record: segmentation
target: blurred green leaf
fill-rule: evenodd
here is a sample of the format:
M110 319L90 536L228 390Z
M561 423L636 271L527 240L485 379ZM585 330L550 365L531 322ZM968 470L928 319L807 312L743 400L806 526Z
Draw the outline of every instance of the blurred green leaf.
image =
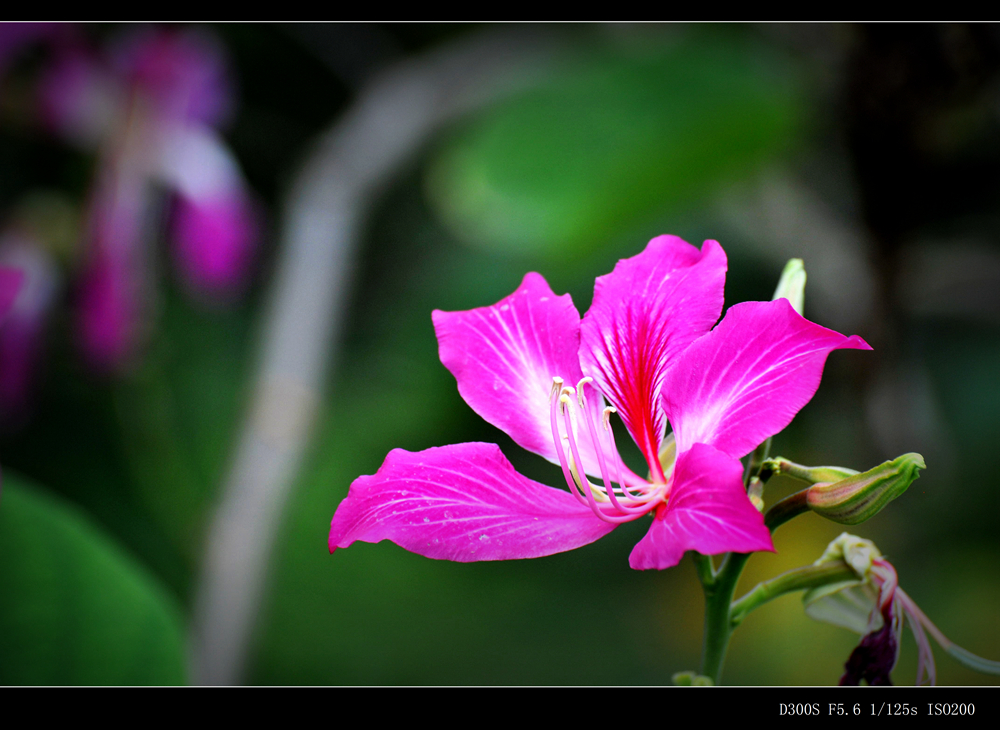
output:
M606 240L622 227L691 202L722 183L742 178L793 140L802 108L789 68L764 47L749 40L704 37L671 43L611 48L582 57L551 82L490 110L445 144L429 168L426 188L441 217L462 237L477 245L524 254L552 256L578 252Z
M157 339L147 354L140 370L133 377L116 385L115 401L125 456L139 497L182 554L194 561L202 544L204 522L224 470L245 390L249 313L245 309L235 312L205 312L172 296L167 299Z
M183 625L176 605L164 588L108 537L67 503L6 475L0 507L0 684L179 684L185 682Z

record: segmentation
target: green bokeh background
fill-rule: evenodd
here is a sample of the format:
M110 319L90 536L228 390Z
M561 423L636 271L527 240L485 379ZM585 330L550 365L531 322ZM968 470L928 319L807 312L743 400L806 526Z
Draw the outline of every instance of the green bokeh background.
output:
M252 643L247 682L257 684L668 684L673 673L699 666L703 601L691 563L663 572L632 572L626 560L646 521L625 524L604 540L571 553L530 561L459 565L424 559L386 542L327 553L326 537L332 515L356 476L374 473L392 447L413 450L462 441L496 441L519 472L557 486L559 469L522 450L466 407L438 356L429 312L490 305L515 289L526 271L536 270L586 312L595 279L660 233L721 241L730 258L726 303L769 298L781 269L764 242L734 225L718 201L772 170L786 171L847 219L871 231L868 253L878 285L891 290L886 261L902 262L921 239L972 234L996 251L1000 238L993 214L999 176L987 177L979 199L934 210L889 240L859 164L851 65L826 58L857 59L864 49L908 48L907 28L886 39L853 27L558 27L564 53L557 72L540 85L443 128L379 198L360 241L345 330L314 433L283 517ZM121 379L95 379L79 363L65 306L53 316L33 416L0 438L4 483L0 506L0 684L169 684L188 681L186 635L207 526L247 403L262 305L280 243L274 235L285 188L314 137L348 109L364 83L330 63L323 46L357 37L358 56L374 66L386 60L372 49L392 47L396 64L482 31L476 27L414 25L312 29L265 26L215 26L233 61L242 101L227 138L273 221L255 286L241 305L224 310L198 308L165 276L155 330L138 369ZM1000 659L1000 529L1000 377L1000 312L913 314L885 295L858 331L876 351L833 353L817 396L775 441L774 451L804 463L829 463L865 469L889 457L873 434L866 403L880 376L910 362L926 373L947 447L903 497L854 532L875 541L898 569L901 585L951 639L980 655ZM730 684L835 684L857 636L807 619L797 596L787 596L752 614L733 637L724 678ZM0 207L7 209L34 187L46 186L82 200L93 161L67 151L14 113L0 127ZM776 533L777 553L753 556L737 593L774 574L815 560L843 528L808 514ZM942 165L960 165L965 156L994 161L995 123L967 130ZM993 684L995 679L970 672L937 651L940 684ZM995 91L927 99L929 109L996 105ZM914 681L917 653L908 634L894 678L901 685ZM13 70L6 99L28 87L39 58L29 57ZM795 488L779 479L768 485L768 503ZM124 29L99 27L87 31L100 38Z

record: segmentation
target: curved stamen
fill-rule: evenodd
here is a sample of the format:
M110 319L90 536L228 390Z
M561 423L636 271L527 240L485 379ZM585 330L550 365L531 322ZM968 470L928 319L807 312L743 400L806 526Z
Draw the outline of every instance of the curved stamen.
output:
M955 644L942 633L929 619L903 589L897 589L895 593L897 598L903 607L905 612L913 615L916 619L935 639L947 652Z
M615 456L618 481L622 491L627 498L637 502L642 502L650 500L653 495L648 494L642 495L634 495L629 491L623 478L623 466L620 454L617 449L612 428L610 424L610 414L618 411L612 406L607 406L603 412L603 421L604 427L608 434L611 447L611 453Z
M590 377L585 377L577 384L577 395L581 413L581 418L586 422L592 443L596 451L602 479L604 483L607 496L616 510L628 514L643 514L649 508L621 505L617 499L609 477L603 447L599 440L596 428L587 411L586 402L583 390L583 386L593 381Z
M917 686L921 686L925 672L929 680L930 685L936 685L936 669L932 649L920 621L907 607L904 602L900 601L901 606L912 631L918 648Z
M553 384L550 399L550 422L554 444L565 479L570 488L571 493L584 504L589 504L579 491L571 473L558 427L557 412L558 404L562 396L563 384L563 378L556 376L553 380Z
M599 519L611 523L621 523L635 519L639 515L610 515L601 510L594 497L593 488L580 468L583 462L580 457L575 437L573 433L569 404L570 400L569 396L564 392L559 399L560 408L563 415L571 454L574 460L574 465L579 473L580 483L577 485L587 498L590 508Z

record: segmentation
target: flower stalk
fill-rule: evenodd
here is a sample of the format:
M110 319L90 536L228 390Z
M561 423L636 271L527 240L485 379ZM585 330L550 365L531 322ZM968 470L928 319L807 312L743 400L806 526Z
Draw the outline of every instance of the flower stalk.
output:
M749 553L729 553L724 558L711 584L702 583L706 601L701 674L711 678L716 686L720 683L724 660L732 632L735 627L731 619L731 602L740 576L750 555Z
M739 625L750 612L778 597L787 593L830 585L843 582L856 580L855 572L847 563L834 561L820 565L811 565L797 568L760 583L739 599L732 603L730 617L733 629Z

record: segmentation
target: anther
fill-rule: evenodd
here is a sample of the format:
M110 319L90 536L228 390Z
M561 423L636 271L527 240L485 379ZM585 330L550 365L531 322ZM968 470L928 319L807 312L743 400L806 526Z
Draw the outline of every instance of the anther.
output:
M581 409L585 408L584 396L583 387L586 384L592 383L593 379L590 377L583 377L578 383L576 387L577 395L579 404Z

